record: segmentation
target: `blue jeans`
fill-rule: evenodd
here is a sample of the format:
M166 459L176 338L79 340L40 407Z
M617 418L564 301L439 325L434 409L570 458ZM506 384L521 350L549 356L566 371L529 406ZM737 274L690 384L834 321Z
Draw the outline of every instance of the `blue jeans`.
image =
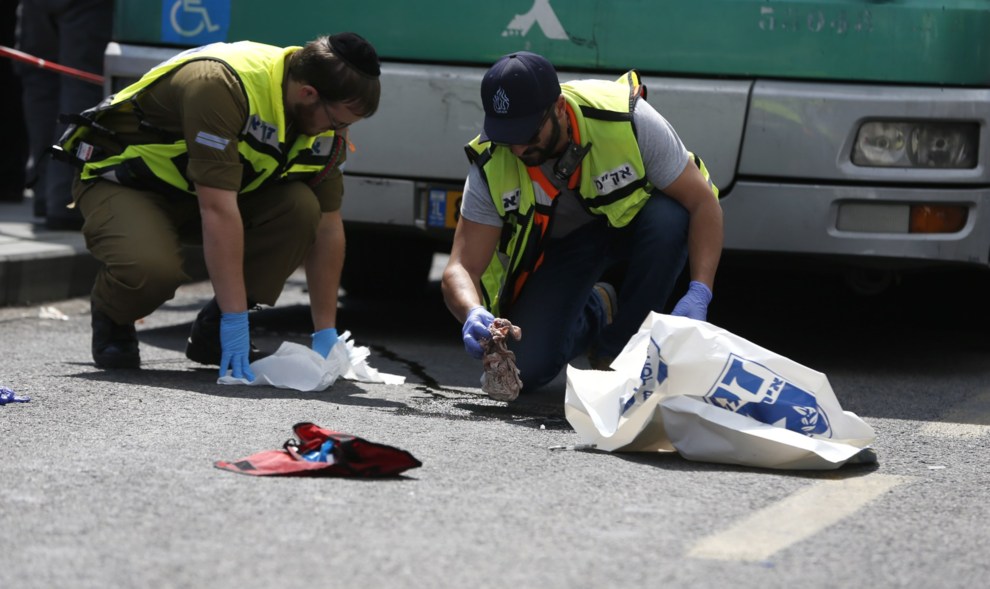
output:
M598 219L549 244L541 267L530 276L518 298L509 310L507 319L522 328L522 339L511 343L524 387L524 392L533 390L551 381L573 359L594 348L601 357L617 355L640 326L650 311L662 311L686 262L689 214L680 204L656 190L629 226L616 229ZM612 323L606 326L603 302L592 293L593 286L608 268L625 264L624 282L617 286L618 294L617 312Z

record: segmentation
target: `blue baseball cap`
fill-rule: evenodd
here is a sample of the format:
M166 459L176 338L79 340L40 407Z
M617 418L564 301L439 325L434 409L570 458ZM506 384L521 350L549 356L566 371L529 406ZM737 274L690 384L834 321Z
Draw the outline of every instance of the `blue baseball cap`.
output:
M481 83L481 97L485 112L483 139L499 143L514 145L527 143L537 132L547 110L561 93L558 77L553 65L542 56L529 52L518 52L501 57L486 73Z

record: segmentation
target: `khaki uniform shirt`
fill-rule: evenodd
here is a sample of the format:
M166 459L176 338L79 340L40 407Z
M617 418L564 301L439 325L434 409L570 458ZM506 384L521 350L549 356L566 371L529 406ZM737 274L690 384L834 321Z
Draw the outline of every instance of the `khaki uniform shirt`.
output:
M241 185L242 173L237 138L244 127L248 112L246 95L236 77L225 65L213 60L198 60L183 65L166 75L137 97L137 104L148 124L164 131L182 136L185 140L189 157L187 175L193 182L214 188L238 191ZM101 124L117 132L122 143L160 141L156 134L138 128L138 118L134 113L110 112L100 119ZM343 194L343 176L338 164L322 182L313 188L323 213L340 210ZM222 150L199 143L195 140L200 131L230 140ZM290 145L296 136L289 135L287 141Z

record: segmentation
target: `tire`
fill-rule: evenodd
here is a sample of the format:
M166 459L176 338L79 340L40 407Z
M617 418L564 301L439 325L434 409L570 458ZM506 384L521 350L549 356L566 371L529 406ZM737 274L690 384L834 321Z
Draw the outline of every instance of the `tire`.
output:
M348 228L347 233L347 254L341 278L341 285L348 296L375 299L389 299L419 295L427 288L434 252L431 242L423 236L377 230L373 227Z

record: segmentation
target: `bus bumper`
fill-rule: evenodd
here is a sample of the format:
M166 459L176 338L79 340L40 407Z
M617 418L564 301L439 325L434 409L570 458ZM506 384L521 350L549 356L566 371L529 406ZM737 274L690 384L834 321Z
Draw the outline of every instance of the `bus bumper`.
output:
M990 188L920 188L755 182L740 179L721 203L724 214L725 249L757 252L818 254L870 258L893 267L925 261L936 263L958 263L987 266L990 261L990 220L983 220L990 210ZM912 207L957 205L965 210L965 219L958 230L944 233L912 233L910 219Z

